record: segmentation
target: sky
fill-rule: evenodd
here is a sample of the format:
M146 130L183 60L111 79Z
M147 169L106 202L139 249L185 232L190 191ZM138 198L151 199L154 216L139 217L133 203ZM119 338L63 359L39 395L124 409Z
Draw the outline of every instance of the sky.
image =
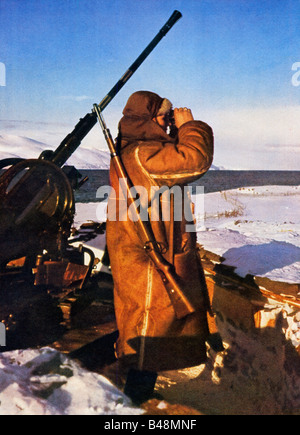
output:
M91 111L94 103L99 103L162 27L176 8L183 15L107 107L104 113L105 120L114 136L125 104L131 93L141 89L150 90L170 99L176 107L191 107L194 117L211 125L215 138L215 150L214 165L229 169L254 169L299 170L300 164L300 32L300 0L0 0L0 135L9 134L24 136L57 146L85 114ZM95 126L82 145L104 150L106 146L100 126Z

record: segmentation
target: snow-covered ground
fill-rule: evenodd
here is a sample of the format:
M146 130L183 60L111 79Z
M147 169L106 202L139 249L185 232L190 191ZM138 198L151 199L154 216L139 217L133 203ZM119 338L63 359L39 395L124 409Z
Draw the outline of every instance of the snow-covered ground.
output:
M243 277L249 274L268 278L277 281L300 283L300 186L262 186L236 189L227 191L206 194L199 201L194 197L195 204L200 204L200 208L196 207L197 227L197 237L199 242L205 249L225 258L224 264L236 267L236 273ZM75 227L88 220L105 220L106 202L101 203L77 204L77 213L75 217ZM104 249L105 239L102 235L91 241L90 246Z
M204 198L204 214L199 215L198 241L208 250L225 258L224 264L235 266L238 274L242 276L249 274L266 277L273 280L295 283L300 283L300 186L263 186L261 187L251 187L206 194Z
M0 415L137 415L144 412L140 409L133 406L130 400L104 377L96 373L90 372L82 368L76 363L62 354L51 348L42 348L11 351L0 354Z

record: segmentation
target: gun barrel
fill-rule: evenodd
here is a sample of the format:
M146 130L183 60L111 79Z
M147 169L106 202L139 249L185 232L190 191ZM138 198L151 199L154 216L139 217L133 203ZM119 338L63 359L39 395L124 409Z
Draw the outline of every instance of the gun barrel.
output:
M182 15L179 11L175 10L169 19L154 38L123 75L99 104L100 111L102 112L121 89L134 73L146 58L153 50L160 41L180 18ZM50 158L51 161L61 167L69 158L79 146L82 140L94 126L97 122L97 114L93 111L79 121L72 132L65 138L53 153Z
M80 145L85 136L87 135L97 122L97 119L94 113L88 113L85 117L81 119L74 128L72 132L66 136L57 149L54 151L49 160L54 163L60 167L64 165L64 164Z
M175 10L169 19L149 44L128 69L120 79L109 92L102 100L99 104L100 111L102 112L105 108L130 78L148 56L158 44L161 40L173 26L182 16L182 15L179 11Z

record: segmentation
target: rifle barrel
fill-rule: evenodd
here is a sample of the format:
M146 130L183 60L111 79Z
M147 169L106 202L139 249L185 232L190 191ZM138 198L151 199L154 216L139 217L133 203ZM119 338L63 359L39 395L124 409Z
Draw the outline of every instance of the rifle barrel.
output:
M136 229L147 253L153 262L161 276L164 285L172 303L177 318L182 318L189 314L194 313L196 309L193 304L186 295L177 275L173 265L168 262L157 249L146 249L148 243L155 239L150 225L142 220L134 197L131 192L132 183L128 175L125 167L120 157L116 151L115 144L112 138L110 131L107 127L99 107L95 103L94 110L97 116L109 149L111 153L112 161L114 165L118 178L126 181L122 187L124 196L127 200L128 206L133 206L136 214L138 218L136 222Z

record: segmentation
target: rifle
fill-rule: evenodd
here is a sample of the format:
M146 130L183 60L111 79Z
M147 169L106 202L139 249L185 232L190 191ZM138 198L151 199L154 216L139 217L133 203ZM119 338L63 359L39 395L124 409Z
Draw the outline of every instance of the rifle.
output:
M110 132L106 125L99 106L95 104L94 111L97 116L109 149L114 166L119 179L124 179L126 183L122 183L123 194L127 200L128 206L132 206L136 215L138 218L136 222L137 230L139 236L143 244L145 250L154 264L161 277L174 309L176 317L180 319L190 314L194 313L196 309L192 302L184 291L184 285L180 278L176 273L174 266L163 257L160 251L158 244L155 240L152 230L151 225L141 219L135 200L131 192L132 183L129 178L120 156L116 151L116 148Z

